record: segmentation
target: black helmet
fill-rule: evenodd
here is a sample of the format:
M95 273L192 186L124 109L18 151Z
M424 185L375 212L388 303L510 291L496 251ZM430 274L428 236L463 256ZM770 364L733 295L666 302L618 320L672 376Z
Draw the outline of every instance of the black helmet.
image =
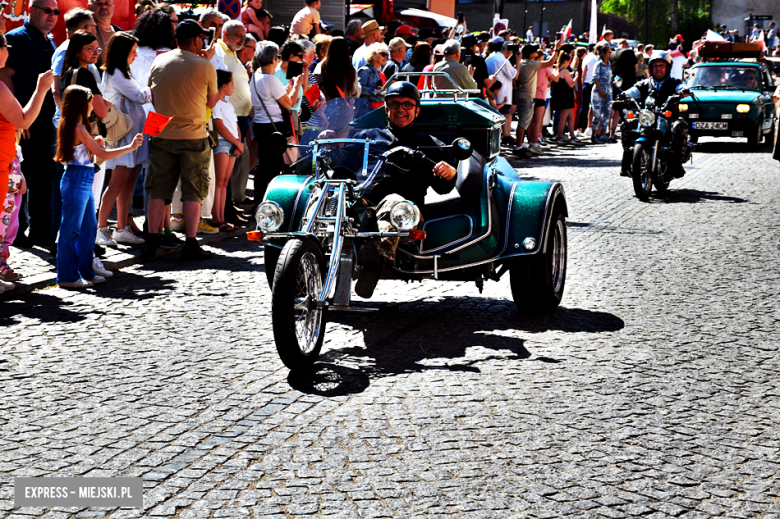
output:
M385 100L395 97L401 96L410 98L415 100L416 104L420 105L420 94L415 85L407 81L396 81L387 90L385 96Z
M666 64L666 73L665 78L670 77L672 62L672 58L669 52L665 51L654 51L652 54L648 63L648 67L652 74L652 67L655 62L662 62Z

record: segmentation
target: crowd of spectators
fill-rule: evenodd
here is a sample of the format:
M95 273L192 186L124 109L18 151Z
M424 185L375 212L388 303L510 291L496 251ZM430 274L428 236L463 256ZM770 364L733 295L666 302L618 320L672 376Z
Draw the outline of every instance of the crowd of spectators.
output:
M139 247L145 257L153 257L159 248L182 247L181 260L198 261L211 257L197 242L196 235L229 232L247 224L268 183L296 158L294 148L282 157L270 152L271 133L282 132L290 142L297 142L319 105L338 97L360 97L377 107L383 104L383 88L392 76L409 78L421 88L442 91L460 89L482 98L506 117L502 141L521 160L544 154L544 146L614 142L618 116L611 108L613 77L620 75L628 86L648 74L646 62L654 49L650 45L633 48L606 30L598 43L587 46L535 38L530 28L524 42L512 32L468 32L464 21L452 28L416 28L395 20L382 27L376 20L351 20L341 33L320 19L320 0L307 0L288 28L274 25L261 0L246 0L235 21L215 9L181 21L172 5L140 0L133 29L125 31L113 24L113 0L91 0L87 9L77 7L60 14L56 0L32 0L28 21L0 39L0 184L7 187L0 227L0 290L8 289L21 275L8 265L9 246L46 248L57 260L58 280L62 286L86 287L112 276L99 259L105 247ZM682 37L678 35L667 47L674 57L672 75L681 75L696 57L681 53ZM157 135L143 133L152 112L172 118ZM62 14L68 38L57 47L50 35ZM772 23L764 35L770 51L776 47L777 32ZM132 213L142 197L145 219L139 228ZM447 73L430 77L410 75L427 71ZM254 176L253 198L247 196L248 182Z

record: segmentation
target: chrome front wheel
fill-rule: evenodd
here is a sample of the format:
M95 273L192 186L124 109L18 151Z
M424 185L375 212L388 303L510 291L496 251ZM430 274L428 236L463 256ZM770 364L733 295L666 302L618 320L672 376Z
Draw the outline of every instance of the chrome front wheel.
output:
M321 350L325 331L327 307L318 301L322 289L324 276L324 259L318 244L312 240L302 240L292 239L286 244L279 257L274 276L272 304L273 329L277 350L283 363L291 370L298 371L310 369L318 357Z

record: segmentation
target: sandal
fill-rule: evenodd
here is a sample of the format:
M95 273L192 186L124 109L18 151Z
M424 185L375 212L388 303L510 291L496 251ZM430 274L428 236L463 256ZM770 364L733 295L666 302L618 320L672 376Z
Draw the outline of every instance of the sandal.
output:
M233 224L226 222L224 222L220 224L219 223L218 228L220 232L231 232L236 230L236 228Z
M13 270L8 264L2 264L0 267L0 280L8 282L18 281L17 280L23 277L23 275L15 272Z

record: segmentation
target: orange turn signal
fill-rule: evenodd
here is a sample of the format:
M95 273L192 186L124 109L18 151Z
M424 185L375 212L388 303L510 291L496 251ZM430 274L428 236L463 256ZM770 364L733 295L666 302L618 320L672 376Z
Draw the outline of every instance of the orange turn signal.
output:
M629 120L633 120L635 116L636 115L632 112L629 112L627 115L627 119Z
M262 241L264 236L262 231L258 231L256 230L254 231L248 231L246 234L248 240L251 241Z
M417 230L413 230L409 232L409 237L407 238L411 241L415 241L425 239L427 235L427 231Z
M672 116L672 112L668 110L664 112L664 117L669 118Z

